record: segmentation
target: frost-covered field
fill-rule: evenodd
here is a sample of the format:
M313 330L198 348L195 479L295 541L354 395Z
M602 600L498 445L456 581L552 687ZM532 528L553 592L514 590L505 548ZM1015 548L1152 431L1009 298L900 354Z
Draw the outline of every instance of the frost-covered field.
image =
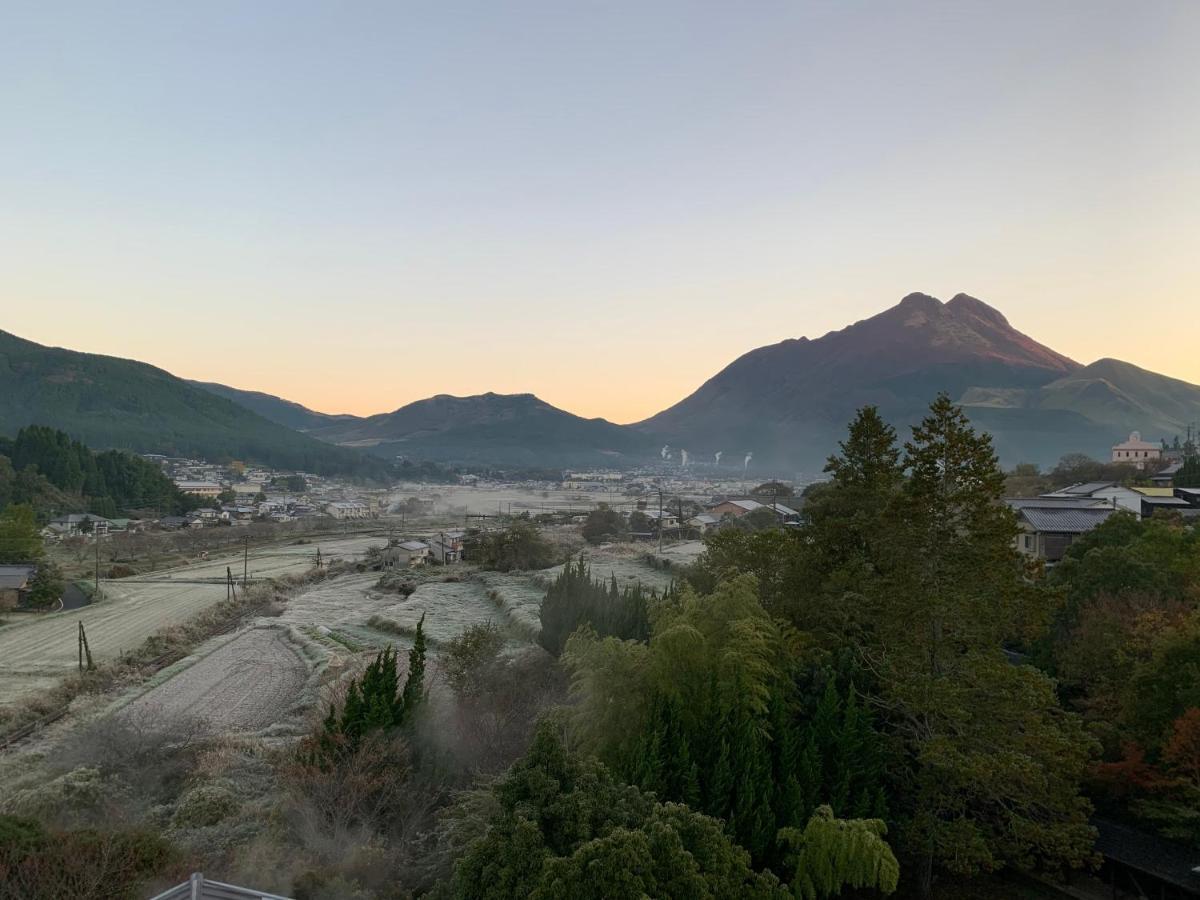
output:
M160 728L174 721L195 721L212 733L257 731L274 724L289 714L300 700L308 674L308 666L282 627L251 628L220 644L197 660L186 660L183 667L124 707L118 715L138 721L154 721Z
M581 511L593 508L602 503L613 505L628 503L633 499L620 492L551 489L534 491L512 487L442 486L421 490L422 495L436 494L440 497L438 504L439 511L490 515L528 512L532 514L568 509ZM401 490L394 498L400 500L419 492Z
M181 624L226 597L223 584L195 583L195 579L222 578L228 565L238 577L242 571L242 557L232 557L156 573L151 578L108 582L103 585L105 601L69 612L22 616L0 630L0 705L11 703L30 691L43 690L58 677L75 669L78 663L78 622L83 621L93 658L98 661L116 658L122 651L133 650L154 633L167 626ZM312 566L317 543L261 549L249 555L250 577L277 576L304 572ZM372 546L383 546L383 539L357 537L320 542L322 558L355 558Z
M381 617L407 628L415 629L423 614L425 618L425 631L434 642L450 641L472 625L492 623L503 630L508 630L509 622L507 616L489 597L486 586L482 582L470 581L423 584L410 596L388 607L380 613Z

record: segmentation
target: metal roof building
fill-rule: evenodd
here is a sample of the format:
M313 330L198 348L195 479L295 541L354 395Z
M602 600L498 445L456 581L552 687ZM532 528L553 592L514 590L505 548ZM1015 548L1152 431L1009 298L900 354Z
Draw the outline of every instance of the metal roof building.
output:
M1021 510L1020 515L1036 531L1064 534L1081 534L1091 530L1109 518L1115 512L1110 508L1078 508L1074 507L1062 508L1030 507Z
M149 900L293 900L283 896L214 881L204 877L202 873L193 873L188 882L183 883L155 896Z
M1116 512L1110 507L1097 507L1091 508L1066 505L1051 507L1026 507L1016 510L1023 533L1018 539L1018 548L1022 553L1052 563L1061 560L1069 547L1078 536L1098 526Z

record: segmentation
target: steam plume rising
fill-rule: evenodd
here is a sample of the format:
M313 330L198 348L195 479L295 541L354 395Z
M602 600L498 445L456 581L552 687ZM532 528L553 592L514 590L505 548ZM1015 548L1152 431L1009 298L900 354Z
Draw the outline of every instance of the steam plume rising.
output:
M744 472L748 467L748 466L753 457L753 452L748 452L744 459Z
M723 454L723 451L717 451L714 455L714 464L719 466L721 458Z

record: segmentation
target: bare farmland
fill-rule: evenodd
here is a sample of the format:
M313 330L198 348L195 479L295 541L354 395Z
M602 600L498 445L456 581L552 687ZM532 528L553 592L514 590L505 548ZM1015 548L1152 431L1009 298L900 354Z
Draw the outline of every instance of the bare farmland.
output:
M0 629L0 704L10 703L29 691L42 689L54 678L67 673L77 666L77 621L83 621L93 656L97 661L116 658L122 651L132 650L161 628L182 623L225 597L224 585L203 581L222 578L228 565L240 576L242 559L232 557L161 572L150 578L104 583L105 601L68 613L55 613L19 621ZM302 572L313 566L317 544L265 548L249 554L250 577L271 577ZM350 537L320 543L323 558L353 558L365 552L368 547L385 543L379 538Z
M129 703L121 712L122 716L154 720L160 727L176 720L194 720L213 733L259 730L280 721L299 700L308 672L306 664L281 628L249 628Z

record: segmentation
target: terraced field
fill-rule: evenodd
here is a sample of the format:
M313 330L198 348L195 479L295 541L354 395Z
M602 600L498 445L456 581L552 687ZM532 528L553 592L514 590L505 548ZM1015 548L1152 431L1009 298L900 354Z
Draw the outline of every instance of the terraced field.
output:
M77 666L77 622L83 621L92 654L97 661L115 658L123 651L133 649L162 628L184 622L225 597L225 586L202 580L223 578L227 565L240 576L242 557L232 557L157 573L149 578L104 583L105 601L76 611L24 617L0 629L0 705L11 703L29 691L42 689ZM303 572L312 566L317 544L275 547L252 552L248 568L251 577L268 577ZM369 546L383 546L383 539L354 537L320 543L323 559L355 557L364 553Z
M307 678L308 668L281 628L267 627L246 630L122 708L121 716L168 726L173 721L194 721L213 733L258 731L280 721L298 701Z

